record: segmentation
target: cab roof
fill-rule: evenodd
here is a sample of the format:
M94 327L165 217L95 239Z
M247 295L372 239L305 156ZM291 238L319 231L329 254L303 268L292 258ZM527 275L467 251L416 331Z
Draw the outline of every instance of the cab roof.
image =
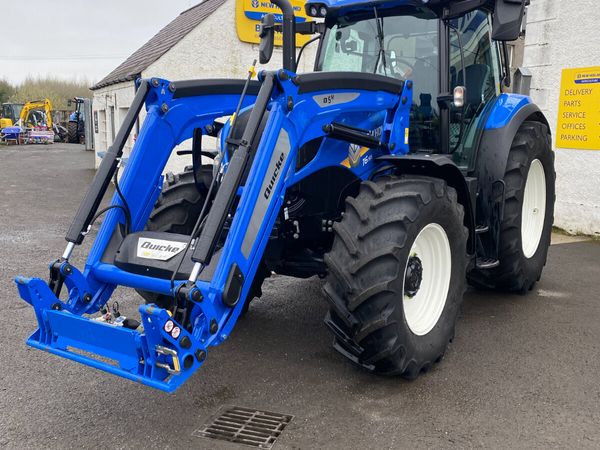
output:
M356 0L308 0L305 7L308 14L311 6L315 6L319 8L323 5L327 10L327 18L337 17L343 15L349 15L363 11L372 10L374 6L379 10L396 8L400 7L417 8L428 8L441 17L443 13L448 14L451 10L461 14L486 6L493 9L494 5L497 0L390 0L370 0L366 1Z

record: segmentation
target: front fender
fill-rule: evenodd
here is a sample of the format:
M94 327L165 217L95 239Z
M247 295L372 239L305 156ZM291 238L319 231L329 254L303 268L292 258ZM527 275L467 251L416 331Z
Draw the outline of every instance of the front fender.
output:
M469 231L468 250L469 254L475 254L476 233L475 228L475 208L474 210L476 187L476 180L465 176L448 155L434 154L409 154L394 156L394 155L378 157L377 161L385 162L394 166L400 174L410 174L428 176L443 179L446 183L457 191L458 200L463 206L465 211L464 224Z

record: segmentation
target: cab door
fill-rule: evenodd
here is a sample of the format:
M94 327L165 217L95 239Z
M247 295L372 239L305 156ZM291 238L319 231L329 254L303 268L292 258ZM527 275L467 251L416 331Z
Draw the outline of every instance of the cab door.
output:
M498 44L491 39L492 25L490 14L483 10L476 10L450 22L449 26L450 40L450 62L449 66L450 92L457 86L466 86L465 104L463 108L452 108L450 113L449 126L449 151L453 154L454 162L464 170L468 170L473 162L476 149L488 110L501 93L501 68Z

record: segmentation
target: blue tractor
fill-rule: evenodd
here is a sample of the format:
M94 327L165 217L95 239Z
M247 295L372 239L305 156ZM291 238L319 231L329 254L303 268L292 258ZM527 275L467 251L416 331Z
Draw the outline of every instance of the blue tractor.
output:
M85 142L85 120L84 107L85 99L77 97L68 100L68 106L75 105L75 109L69 116L67 127L66 141L64 142L81 144Z
M247 80L215 79L171 82L156 78L137 81L137 95L80 206L66 236L68 243L62 256L50 264L49 280L17 277L19 295L35 309L39 327L28 340L29 345L171 393L203 365L211 349L227 340L252 299L260 295L262 281L273 273L305 278L317 275L325 279L323 291L330 310L324 321L333 334L334 349L369 372L415 378L441 360L455 333L455 325L467 283L480 288L525 293L540 279L549 248L555 195L555 176L549 124L529 96L501 93L510 80L507 44L521 34L526 0L398 0L392 1L308 0L306 13L321 20L297 23L289 0L273 0L283 14L263 16L261 31L260 62L270 60L275 32L283 33L283 66L278 71L262 71L254 81L252 68ZM139 318L117 316L106 306L117 285L141 292ZM296 34L315 35L318 47L314 73L297 74ZM192 139L191 166L184 173L161 175L175 146ZM101 214L106 215L82 270L70 264L71 255ZM143 106L148 114L122 175L118 178L124 144ZM117 190L108 208L98 208L113 178ZM208 136L217 138L218 149L207 149Z

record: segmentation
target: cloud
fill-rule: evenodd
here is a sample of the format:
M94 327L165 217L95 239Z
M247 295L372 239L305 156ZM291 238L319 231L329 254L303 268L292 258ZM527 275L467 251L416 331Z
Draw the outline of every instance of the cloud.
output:
M181 12L200 0L146 0L142 2L121 0L61 0L49 1L30 0L26 8L11 8L9 21L5 16L2 25L3 43L0 50L0 78L5 78L14 83L23 81L27 76L51 76L68 79L85 79L93 82L101 79ZM35 26L22 26L33 22Z

